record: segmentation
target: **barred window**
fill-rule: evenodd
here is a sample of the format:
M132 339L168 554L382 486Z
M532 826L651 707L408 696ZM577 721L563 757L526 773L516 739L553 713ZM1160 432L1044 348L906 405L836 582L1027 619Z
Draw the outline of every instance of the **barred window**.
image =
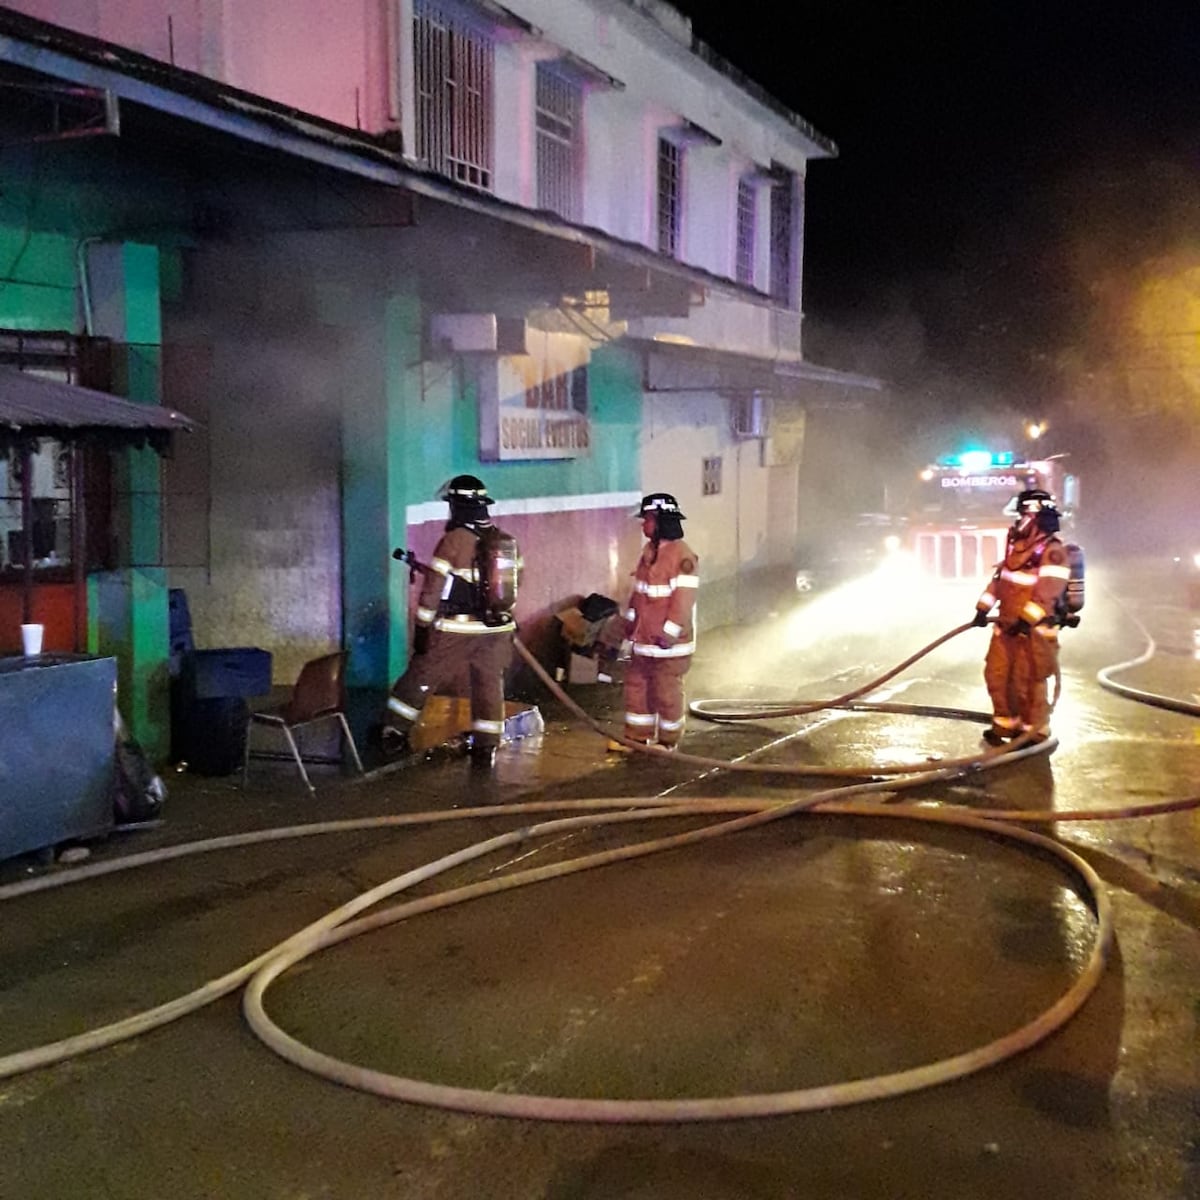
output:
M536 76L537 176L538 206L570 220L579 220L581 215L581 140L582 86L547 63L538 63Z
M737 282L750 286L754 285L757 241L757 188L745 179L739 180L737 194L736 250L735 275Z
M682 150L673 142L661 135L658 142L657 193L657 244L659 252L675 258L680 250L681 209L682 195Z
M0 583L24 582L28 566L33 583L70 581L74 569L111 569L117 565L112 521L116 494L113 487L111 450L102 444L65 443L49 438L35 438L24 444L0 447ZM108 390L112 379L112 347L106 339L85 338L63 333L42 333L0 328L0 364L49 380ZM86 642L86 632L76 629L75 644L80 647Z
M795 302L794 262L795 258L794 223L796 184L794 172L779 169L771 190L770 261L770 295L780 307L791 307Z
M413 29L414 41L416 157L433 170L452 179L483 190L491 190L493 182L493 84L494 47L485 29L443 10L432 0L415 0Z

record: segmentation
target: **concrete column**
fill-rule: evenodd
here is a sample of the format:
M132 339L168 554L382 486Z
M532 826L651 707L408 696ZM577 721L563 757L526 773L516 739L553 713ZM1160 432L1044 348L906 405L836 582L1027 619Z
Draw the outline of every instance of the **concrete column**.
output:
M116 518L118 569L89 579L89 651L117 657L120 711L153 762L164 760L169 750L169 639L166 573L162 561L162 506L159 455L149 448L122 451L115 454ZM162 320L159 252L156 247L131 243L105 243L88 247L87 270L92 334L112 338L116 350L114 390L135 402L161 404Z
M354 688L386 688L404 667L408 655L407 616L408 569L390 557L393 548L406 546L406 482L409 454L420 456L419 440L408 427L412 396L420 396L419 373L422 353L420 300L409 292L392 292L385 298L377 320L365 322L357 332L363 348L354 355L358 365L357 386L343 398L343 585L344 643L351 653L347 683Z

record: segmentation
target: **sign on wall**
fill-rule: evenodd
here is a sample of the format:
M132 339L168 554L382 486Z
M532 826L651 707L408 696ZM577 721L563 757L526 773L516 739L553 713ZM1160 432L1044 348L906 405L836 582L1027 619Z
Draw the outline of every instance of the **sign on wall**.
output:
M529 352L523 355L502 355L481 362L479 378L479 418L480 458L485 461L576 458L589 454L592 430L590 418L587 371L591 342L576 335L529 331L527 342Z

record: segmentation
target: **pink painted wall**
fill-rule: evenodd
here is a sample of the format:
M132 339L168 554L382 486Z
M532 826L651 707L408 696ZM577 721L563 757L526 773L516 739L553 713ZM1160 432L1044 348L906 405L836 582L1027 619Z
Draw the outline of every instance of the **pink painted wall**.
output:
M630 596L631 578L642 542L639 522L631 518L628 505L618 508L532 514L496 514L494 522L517 539L525 566L521 578L516 616L521 639L546 666L554 665L560 646L553 614L595 591L610 597L623 609ZM444 527L444 520L408 526L409 547L421 561L428 561ZM409 611L414 613L417 587L410 592Z
M387 36L383 4L369 0L226 0L226 45L227 83L346 126L378 131L385 127Z
M388 36L385 5L377 0L6 0L6 6L50 23L125 47L336 123L377 132L388 127Z

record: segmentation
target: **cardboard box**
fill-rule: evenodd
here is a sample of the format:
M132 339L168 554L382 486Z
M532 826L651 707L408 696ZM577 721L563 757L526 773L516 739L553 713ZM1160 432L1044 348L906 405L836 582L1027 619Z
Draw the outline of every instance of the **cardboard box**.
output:
M567 683L572 684L590 684L598 682L599 664L595 658L572 652L569 659L567 671Z
M616 658L626 635L627 622L623 614L615 613L602 622L594 641L597 652L609 658Z
M563 638L571 645L581 648L590 647L594 639L595 631L593 623L587 621L580 609L576 605L554 614L559 622Z
M599 658L572 652L566 670L566 679L569 684L573 685L613 683L610 664Z

